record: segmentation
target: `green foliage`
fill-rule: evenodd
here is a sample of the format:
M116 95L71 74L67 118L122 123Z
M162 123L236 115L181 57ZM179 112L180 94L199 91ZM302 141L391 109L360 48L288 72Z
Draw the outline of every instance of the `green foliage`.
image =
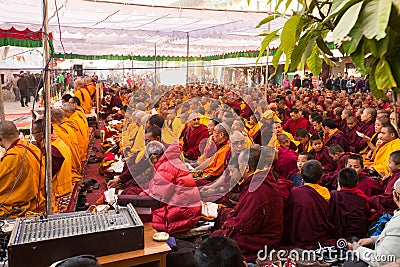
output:
M362 2L355 4L352 6L345 12L333 31L333 35L339 40L341 40L345 37L347 36L354 26L356 22L362 7Z
M377 89L382 90L389 88L397 87L396 81L395 81L391 71L389 63L384 59L382 57L377 64L376 66L375 73L375 77L376 81Z
M386 30L388 23L392 4L392 0L371 0L365 4L363 9L361 13L361 19L363 23L363 33L366 38L371 39L376 38L378 41L386 36Z
M277 34L279 30L276 30L272 32L266 35L267 36L263 39L259 55L257 59L257 63L258 61L264 53L270 42L279 37Z
M297 33L297 26L299 23L301 18L299 15L295 15L288 19L283 28L281 35L281 39L286 41L280 43L282 44L279 46L282 47L282 51L286 54L286 58L290 58L292 54L296 44L296 39L298 38ZM288 64L286 64L285 67L285 73L288 69Z
M270 34L266 34L261 46L262 53L272 40L279 36L281 41L277 51L273 58L272 62L276 70L282 54L286 54L285 71L302 69L307 65L311 72L316 76L320 75L323 60L330 65L335 65L332 53L324 40L329 32L332 32L332 36L337 47L341 53L352 58L353 62L363 74L370 73L370 85L376 97L384 96L383 90L392 89L399 90L400 78L400 0L329 0L325 1L309 0L299 0L302 9L293 11L292 15L285 23L282 30L275 31ZM279 17L287 16L288 8L292 1L277 1L275 13L262 20L258 27L270 22ZM277 12L284 7L286 11L281 14ZM268 5L273 0L267 0Z
M356 51L357 48L363 36L361 25L359 21L353 26L353 27L348 35L350 39L342 44L343 48L343 50L344 52L345 50L346 54L351 54Z
M319 57L319 53L317 45L314 45L313 51L312 51L311 55L307 58L306 62L310 70L313 74L319 74L320 70L321 72L322 64L322 58Z
M275 19L278 16L275 14L273 15L271 15L265 18L261 21L260 20L259 24L255 27L258 28L267 23Z

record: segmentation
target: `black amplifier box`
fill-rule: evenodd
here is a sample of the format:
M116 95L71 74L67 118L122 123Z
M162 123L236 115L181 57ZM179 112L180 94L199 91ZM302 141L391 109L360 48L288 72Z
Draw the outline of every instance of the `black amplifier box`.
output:
M70 257L85 254L95 255L96 257L142 249L144 248L144 226L132 205L128 205L127 208L122 208L98 213L76 212L48 216L45 220L37 217L16 219L8 247L9 267L39 267L48 266L57 261Z

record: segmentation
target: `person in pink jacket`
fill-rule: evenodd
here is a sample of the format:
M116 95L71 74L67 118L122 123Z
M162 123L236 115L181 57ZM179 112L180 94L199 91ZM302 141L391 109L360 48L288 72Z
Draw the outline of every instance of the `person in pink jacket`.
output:
M187 231L193 228L200 219L201 209L201 203L200 194L193 178L186 166L180 158L182 152L182 148L178 142L173 142L166 150L163 144L157 141L151 141L146 147L146 154L150 161L154 167L154 175L149 184L149 188L140 195L148 195L160 201L159 207L152 210L152 220L151 224L157 231L163 231L172 234Z

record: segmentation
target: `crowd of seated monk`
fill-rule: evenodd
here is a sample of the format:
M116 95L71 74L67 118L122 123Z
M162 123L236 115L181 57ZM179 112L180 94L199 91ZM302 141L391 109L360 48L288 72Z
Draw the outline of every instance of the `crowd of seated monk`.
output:
M236 241L243 254L245 260L254 261L258 251L266 245L271 248L304 247L316 247L320 244L335 244L338 238L367 238L370 226L383 214L393 214L397 207L392 196L393 188L400 165L400 140L394 122L389 116L391 108L384 108L372 96L320 90L311 91L299 89L287 91L272 87L266 97L249 89L240 88L233 92L219 86L207 91L201 90L205 86L195 85L190 88L191 97L184 96L176 86L158 95L156 104L150 105L155 98L147 92L139 91L127 98L128 109L124 117L124 124L118 138L122 138L120 150L124 155L126 164L122 173L111 176L107 186L119 188L121 200L137 195L136 199L151 196L162 204L152 210L153 227L172 233L187 231L193 227L192 219L197 220L201 214L193 203L197 201L197 208L203 200L217 203L219 207L215 225L211 235L221 235L229 237ZM160 226L160 206L169 214L164 204L177 197L179 204L189 202L192 212L182 212L173 217L178 224L186 227L168 228L171 218L163 221L165 225ZM160 170L158 161L150 162L148 147L157 143L161 154L152 157L177 159L185 179L169 177L176 171L171 167ZM181 185L179 181L185 185L191 184L199 194L192 192L188 195L177 190ZM157 182L161 175L163 183L174 183L174 191L166 185ZM172 151L181 155L170 156Z

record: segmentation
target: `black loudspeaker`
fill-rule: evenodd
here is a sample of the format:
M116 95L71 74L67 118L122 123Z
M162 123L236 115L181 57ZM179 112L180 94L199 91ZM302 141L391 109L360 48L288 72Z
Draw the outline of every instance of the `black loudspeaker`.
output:
M73 64L74 76L83 76L83 65L79 65L75 64L74 66Z

